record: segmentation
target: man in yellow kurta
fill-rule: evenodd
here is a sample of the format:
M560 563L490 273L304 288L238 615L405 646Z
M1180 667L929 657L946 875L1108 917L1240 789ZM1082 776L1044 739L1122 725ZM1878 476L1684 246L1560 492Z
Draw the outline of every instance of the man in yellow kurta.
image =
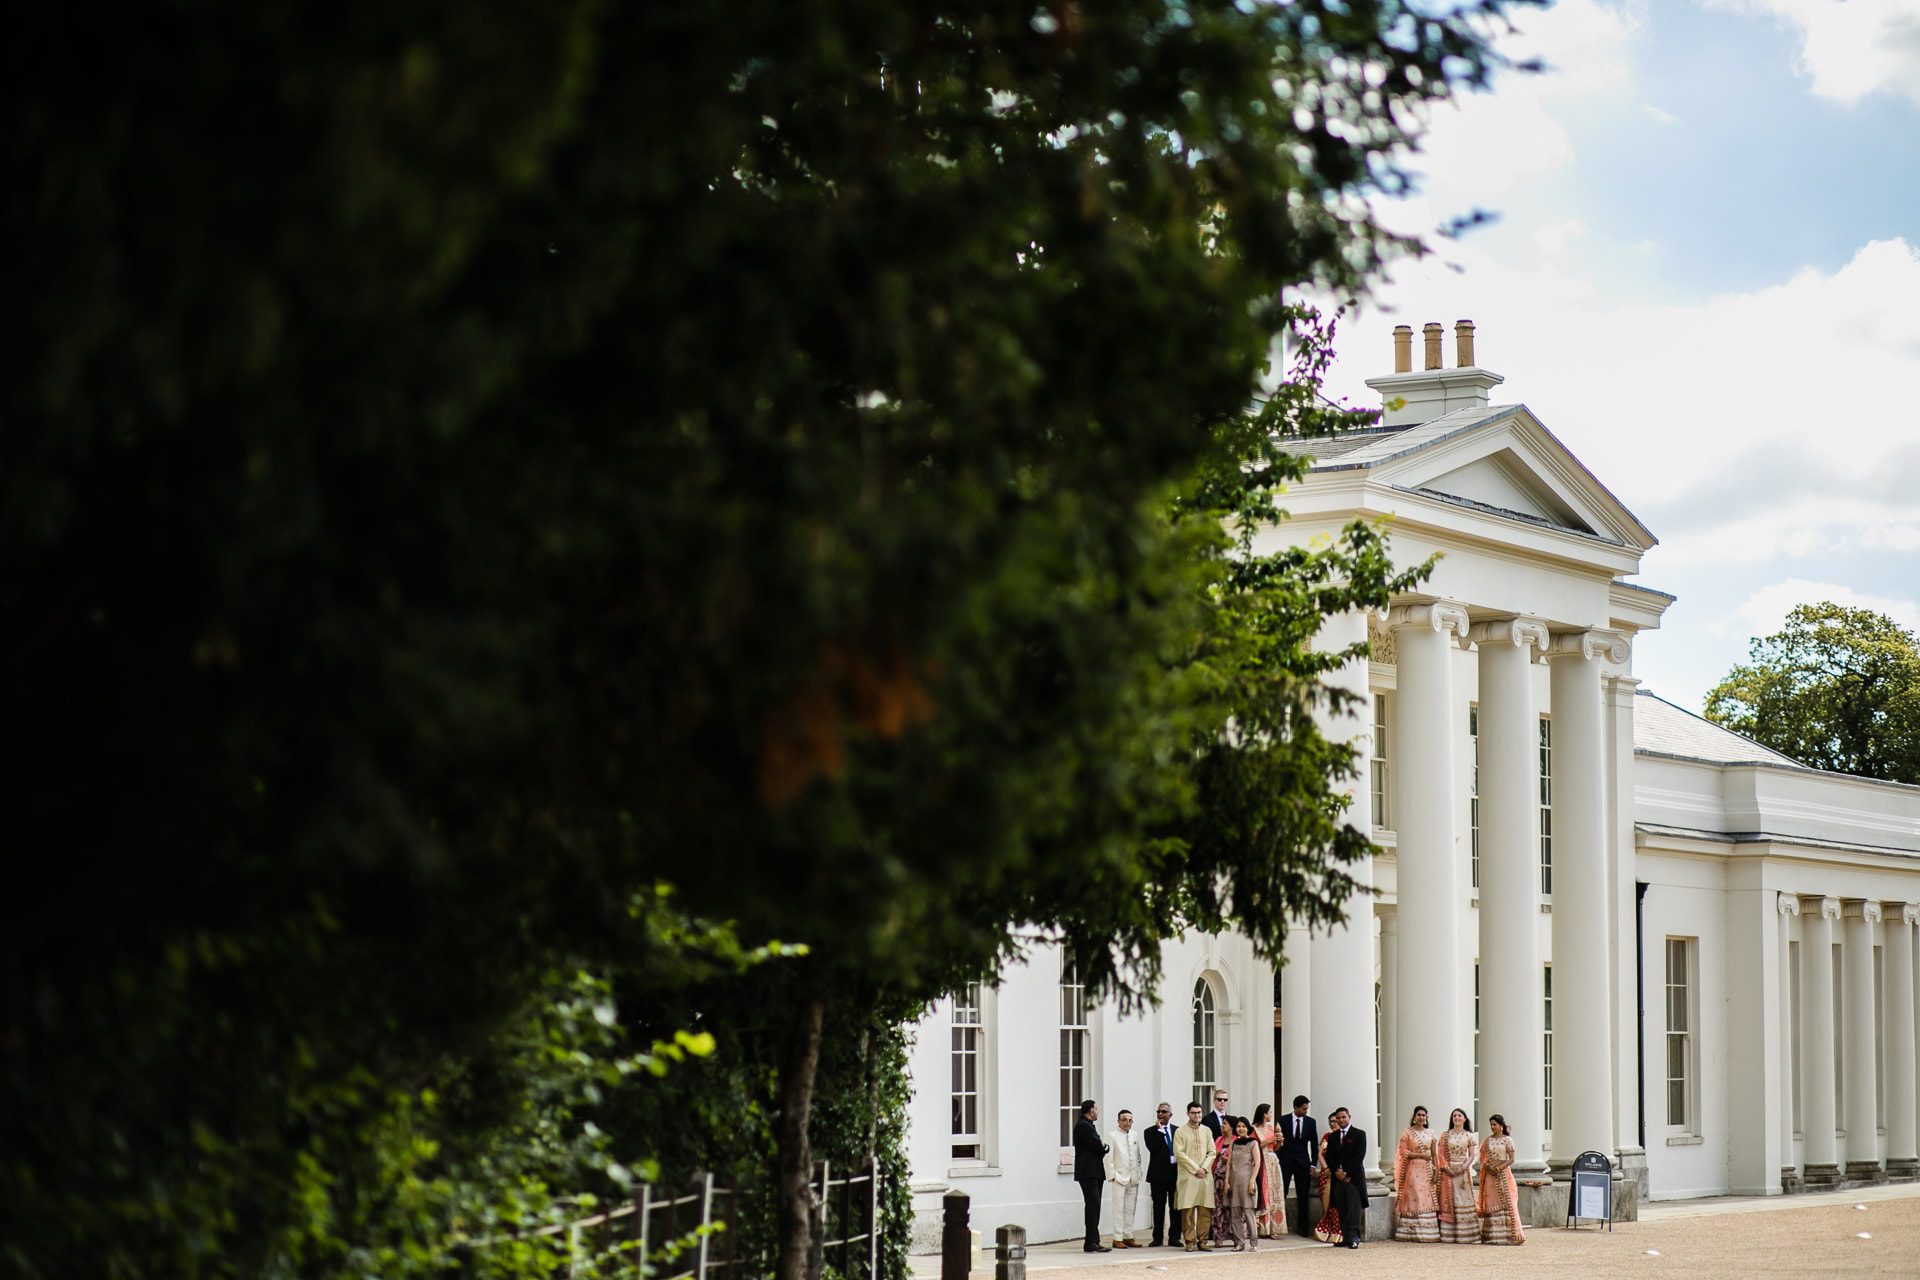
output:
M1174 1206L1183 1214L1182 1231L1185 1251L1211 1248L1210 1232L1214 1200L1214 1182L1212 1172L1215 1153L1214 1135L1201 1121L1201 1106L1198 1102L1189 1104L1186 1124L1175 1133L1174 1152L1177 1171Z

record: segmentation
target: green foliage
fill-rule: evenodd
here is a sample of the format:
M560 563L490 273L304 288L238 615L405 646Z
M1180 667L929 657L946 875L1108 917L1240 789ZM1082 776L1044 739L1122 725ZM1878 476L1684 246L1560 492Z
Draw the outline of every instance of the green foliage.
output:
M621 1095L708 1025L641 1021L634 1042L551 1054L600 1024L572 975L653 991L703 952L646 903L662 881L681 891L675 912L811 949L792 966L862 1008L906 1007L1005 956L1015 921L1058 924L1099 981L1137 990L1156 953L1138 890L1167 878L1192 912L1258 920L1339 900L1341 880L1314 867L1358 848L1331 824L1324 781L1341 760L1306 724L1308 614L1374 599L1387 583L1373 534L1353 532L1325 559L1252 558L1221 541L1211 517L1268 501L1231 472L1262 451L1243 415L1296 286L1361 287L1399 243L1371 223L1363 197L1397 182L1406 119L1486 72L1488 0L1433 15L1411 3L830 4L213 6L178 0L127 13L103 41L82 9L41 9L12 42L8 240L19 247L14 375L1 383L0 570L13 847L0 924L0 1258L19 1275L262 1277L405 1272L447 1227L545 1215L613 1158L572 1126L614 1054ZM618 1152L630 1172L666 1140L647 1132Z
M1884 780L1920 784L1920 644L1913 633L1884 615L1831 603L1795 606L1779 633L1752 641L1749 663L1735 666L1707 695L1706 717L1813 767Z

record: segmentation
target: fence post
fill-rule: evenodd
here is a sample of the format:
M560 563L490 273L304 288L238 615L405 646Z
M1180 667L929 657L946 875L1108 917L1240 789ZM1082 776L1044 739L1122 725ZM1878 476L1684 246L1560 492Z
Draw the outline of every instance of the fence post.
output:
M814 1220L809 1261L809 1276L821 1276L825 1271L825 1243L828 1221L828 1197L830 1186L830 1162L822 1160L819 1166L819 1193L813 1205Z
M1009 1224L998 1228L996 1234L996 1257L995 1280L1026 1280L1027 1233L1025 1227Z
M869 1210L867 1221L869 1248L869 1264L866 1280L878 1280L879 1243L878 1238L879 1174L877 1160L870 1155L868 1166L869 1176Z
M579 1274L579 1247L581 1236L581 1229L577 1222L569 1224L567 1232L568 1264L567 1273L570 1280L574 1280Z
M702 1232L700 1240L696 1275L699 1280L705 1280L708 1265L710 1236L712 1217L713 1177L711 1171L703 1174L701 1222Z
M650 1184L643 1183L635 1198L636 1216L635 1234L638 1247L635 1260L635 1277L644 1277L649 1243L648 1228L648 1216L650 1209Z
M969 1198L966 1193L958 1190L949 1190L943 1198L942 1258L940 1280L965 1280L970 1275L973 1249L969 1218Z

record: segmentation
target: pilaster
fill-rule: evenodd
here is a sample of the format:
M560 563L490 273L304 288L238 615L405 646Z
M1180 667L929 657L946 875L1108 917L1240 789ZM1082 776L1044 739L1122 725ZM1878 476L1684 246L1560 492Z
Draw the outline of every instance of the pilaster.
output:
M1803 978L1802 1061L1805 1073L1803 1098L1804 1180L1809 1187L1830 1186L1840 1180L1834 1047L1837 1030L1835 1022L1833 949L1834 931L1842 911L1839 898L1821 897L1802 903L1802 974Z
M1876 1010L1873 958L1875 931L1884 914L1877 900L1845 902L1842 915L1844 921L1842 1018L1843 1022L1847 1142L1846 1175L1850 1182L1876 1182L1886 1180L1878 1154L1878 1060L1875 1031Z
M1916 1079L1916 1022L1914 956L1916 927L1920 925L1920 903L1888 903L1885 908L1884 945L1885 949L1884 980L1887 1011L1886 1041L1887 1153L1886 1170L1888 1178L1905 1180L1920 1177L1920 1146L1916 1142L1916 1091L1920 1089L1920 1080Z

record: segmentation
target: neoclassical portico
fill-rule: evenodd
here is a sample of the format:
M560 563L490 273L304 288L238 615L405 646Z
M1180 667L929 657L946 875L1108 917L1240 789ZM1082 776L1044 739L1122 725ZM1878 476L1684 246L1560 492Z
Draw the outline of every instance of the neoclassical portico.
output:
M1395 1140L1412 1107L1467 1108L1482 1134L1492 1111L1508 1119L1518 1148L1522 1214L1538 1225L1565 1219L1570 1161L1587 1150L1613 1158L1616 1217L1631 1218L1644 1198L1779 1194L1807 1187L1919 1178L1920 788L1814 771L1641 689L1632 667L1673 598L1633 581L1654 537L1525 406L1487 403L1500 377L1472 364L1471 326L1462 324L1459 367L1440 369L1440 330L1429 328L1426 370L1413 371L1411 333L1398 343L1396 373L1373 380L1388 406L1381 427L1280 444L1313 458L1285 499L1293 519L1260 535L1274 549L1334 536L1351 521L1386 518L1395 562L1435 568L1384 611L1332 618L1317 643L1342 652L1370 649L1330 677L1353 697L1320 714L1328 736L1353 743L1360 770L1343 802L1348 823L1370 832L1377 852L1350 871L1363 890L1341 925L1289 934L1282 968L1233 933L1168 941L1158 1008L1138 1014L1091 1006L1063 954L1041 946L994 984L980 984L929 1012L914 1047L913 1185L918 1237L931 1248L948 1188L972 1193L977 1221L1019 1222L1041 1241L1078 1232L1082 1210L1063 1151L1072 1098L1095 1096L1110 1115L1230 1091L1239 1110L1307 1093L1317 1118L1346 1105L1380 1157L1372 1177L1390 1179ZM1373 1199L1369 1236L1390 1231L1388 1196Z

